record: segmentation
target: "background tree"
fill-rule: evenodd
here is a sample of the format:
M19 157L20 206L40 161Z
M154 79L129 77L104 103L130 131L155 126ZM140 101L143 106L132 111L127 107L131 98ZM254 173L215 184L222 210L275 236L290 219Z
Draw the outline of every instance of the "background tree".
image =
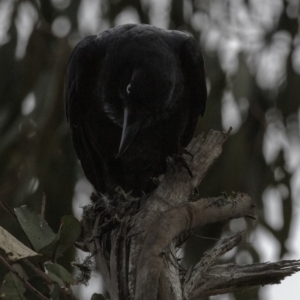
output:
M277 258L281 258L295 250L293 243L296 221L299 214L299 179L300 165L299 110L300 80L299 1L268 0L264 1L225 1L167 0L163 1L53 0L35 0L21 1L1 0L0 55L0 197L12 207L20 206L25 203L36 211L40 210L42 195L46 195L46 218L53 229L58 229L61 216L72 213L72 199L85 199L91 190L83 179L83 174L75 156L63 110L63 85L67 61L73 47L82 37L122 23L141 22L189 32L197 38L202 46L208 75L209 97L206 113L200 122L197 132L233 127L233 132L225 146L223 154L201 185L202 196L218 196L220 192L233 190L247 192L256 201L258 218L257 225L249 236L249 241L254 243L239 246L239 255L226 256L229 261L237 260L241 263L262 260L261 236L271 239L276 247ZM205 228L186 244L184 265L188 266L196 261L216 241L200 237L219 238L222 231L249 229L250 223L231 221L228 227L222 229L222 224ZM0 224L14 234L17 230L1 210ZM247 292L248 299L259 298L258 290ZM231 296L238 300L241 296L237 295Z

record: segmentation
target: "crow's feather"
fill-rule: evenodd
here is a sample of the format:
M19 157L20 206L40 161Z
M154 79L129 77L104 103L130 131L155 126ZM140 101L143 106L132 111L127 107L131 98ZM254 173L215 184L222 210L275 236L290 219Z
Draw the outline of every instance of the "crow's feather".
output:
M87 178L100 193L118 184L126 191L132 190L135 195L150 191L153 187L152 178L164 172L166 168L165 158L178 152L181 147L185 147L191 139L197 123L198 117L204 113L207 96L203 58L197 42L191 37L181 32L164 30L148 25L127 24L105 31L98 35L86 37L75 48L69 60L65 88L65 98L67 118L70 124L72 137L76 152Z

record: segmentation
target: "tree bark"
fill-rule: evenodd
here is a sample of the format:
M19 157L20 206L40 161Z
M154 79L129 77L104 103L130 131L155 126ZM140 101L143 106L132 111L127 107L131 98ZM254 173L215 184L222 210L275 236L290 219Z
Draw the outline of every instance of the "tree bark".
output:
M183 165L178 163L168 169L153 193L146 195L140 199L136 199L118 189L112 195L92 196L94 204L84 208L83 221L83 238L80 246L86 248L95 256L96 265L104 278L104 282L112 300L126 299L147 300L168 299L172 300L193 299L240 290L263 284L276 283L299 270L299 261L285 261L273 264L257 264L245 266L229 265L212 266L216 259L240 243L242 239L241 233L224 240L204 255L201 261L189 270L184 270L178 262L176 251L180 242L180 235L188 235L204 225L236 218L245 217L253 218L254 203L248 195L241 193L234 193L230 196L224 195L212 198L203 198L194 190L201 182L209 169L222 152L222 146L231 131L224 133L211 130L204 140L203 134L192 140L187 149L191 155L183 155L193 173L192 177Z

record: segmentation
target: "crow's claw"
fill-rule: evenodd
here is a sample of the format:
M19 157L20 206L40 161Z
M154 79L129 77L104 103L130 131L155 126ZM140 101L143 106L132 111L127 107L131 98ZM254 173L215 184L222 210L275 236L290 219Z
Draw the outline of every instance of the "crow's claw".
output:
M180 153L183 154L189 155L193 160L194 156L194 155L185 148L182 147L180 150Z
M167 166L172 168L175 173L175 162L173 158L174 157L168 156L166 159Z
M175 170L175 164L177 163L181 163L183 167L187 170L191 178L193 178L193 175L191 170L187 162L182 155L176 154L173 155L168 157L167 156L166 161L167 165L173 169L174 172Z

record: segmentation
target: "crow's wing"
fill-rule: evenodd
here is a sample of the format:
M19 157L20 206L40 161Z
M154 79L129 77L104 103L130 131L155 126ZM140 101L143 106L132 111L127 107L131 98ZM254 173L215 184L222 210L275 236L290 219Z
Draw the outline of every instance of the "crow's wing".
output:
M184 131L183 135L181 139L181 144L183 147L187 146L191 139L195 130L199 115L203 116L205 109L207 97L206 76L203 58L202 53L200 47L195 39L190 36L183 45L181 49L180 56L182 67L184 72L185 84L188 91L189 111L189 120Z
M81 163L86 176L98 191L104 191L105 187L102 171L103 166L101 157L94 146L86 125L89 121L89 117L90 113L100 101L100 99L96 99L97 95L95 88L97 86L96 82L99 78L102 62L105 56L105 45L101 45L101 40L95 36L89 36L79 42L73 51L68 63L67 73L65 83L65 108L67 119L70 123L72 139L76 153Z
M87 111L95 104L91 96L93 97L96 84L99 77L102 62L105 56L105 44L101 45L101 39L94 35L85 38L76 45L69 59L65 84L65 107L67 118L71 125L80 123L85 117Z

